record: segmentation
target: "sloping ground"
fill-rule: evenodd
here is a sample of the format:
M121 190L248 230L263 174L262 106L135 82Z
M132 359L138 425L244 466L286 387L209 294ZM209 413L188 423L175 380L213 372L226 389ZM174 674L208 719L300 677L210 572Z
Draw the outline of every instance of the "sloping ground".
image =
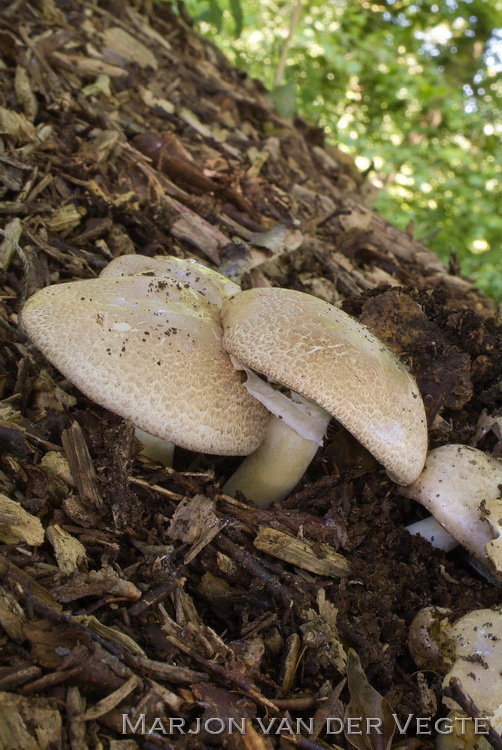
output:
M173 471L139 457L131 426L89 401L50 367L16 327L16 316L25 297L51 282L96 276L111 259L125 253L170 254L196 258L240 278L244 287L268 283L303 290L339 305L375 330L399 354L417 377L429 415L431 447L449 442L469 443L500 456L502 346L495 305L413 238L386 223L370 209L372 191L349 158L323 143L322 132L300 120L291 125L273 113L260 86L233 67L166 7L137 9L124 3L15 0L0 16L0 212L4 234L0 246L2 327L0 329L0 748L203 747L209 742L235 748L289 747L273 733L262 737L255 721L246 733L207 733L218 728L217 722L191 734L158 734L124 740L122 714L129 714L128 732L143 714L145 731L169 729L169 717L197 730L196 718L314 720L313 732L287 738L291 746L345 745L343 735L324 735L326 717L341 717L351 696L344 680L348 650L354 649L368 678L402 720L433 715L440 709L440 674L419 671L406 649L407 629L416 611L429 603L451 608L455 615L501 602L500 590L473 571L459 551L446 557L403 530L422 512L398 496L387 475L339 425L331 425L329 439L295 493L280 508L259 511L222 495L219 488L238 460L178 452ZM354 656L349 656L352 698L365 716L383 715L379 702L369 704ZM340 579L337 552L349 562L351 574Z

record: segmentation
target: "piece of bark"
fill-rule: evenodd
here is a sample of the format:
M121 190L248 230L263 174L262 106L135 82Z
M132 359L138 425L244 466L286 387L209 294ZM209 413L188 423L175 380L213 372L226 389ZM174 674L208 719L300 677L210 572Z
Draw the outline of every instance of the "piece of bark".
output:
M63 573L68 575L76 572L85 561L86 557L86 551L84 546L74 537L63 529L57 524L53 524L46 529L46 535L54 549L58 566Z
M25 750L52 750L57 747L62 747L62 718L56 702L41 698L30 697L30 699L3 691L0 695L0 730L1 746L6 750L14 750L18 748Z
M96 472L81 427L76 421L70 427L62 433L62 440L63 446L70 469L71 475L75 479L81 500L84 505L90 504L92 508L97 511L102 511L104 507L103 501L98 486Z
M350 573L350 567L347 560L325 543L314 543L294 537L271 528L261 527L253 543L259 550L299 567L322 576L341 578L347 577Z
M0 541L9 544L16 544L20 542L24 542L29 545L35 546L39 546L43 543L44 537L44 530L39 518L29 513L17 502L0 493Z

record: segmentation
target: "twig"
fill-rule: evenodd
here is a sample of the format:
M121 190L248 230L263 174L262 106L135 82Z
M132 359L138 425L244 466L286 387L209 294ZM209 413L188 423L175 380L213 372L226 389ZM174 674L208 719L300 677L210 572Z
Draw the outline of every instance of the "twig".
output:
M151 590L144 595L141 600L137 602L128 609L128 614L132 616L137 616L142 614L150 607L157 604L176 589L180 584L180 578L183 573L183 569L181 568L177 571L175 580L170 580Z
M473 719L484 719L488 730L487 734L485 735L487 740L495 750L502 750L502 738L498 732L493 728L488 720L483 716L470 696L466 693L460 680L456 677L452 677L447 687L443 691L445 696L453 699L464 711L467 715Z
M274 78L274 86L279 86L283 77L286 64L287 55L293 39L295 32L300 20L303 5L301 0L296 0L296 2L292 12L291 20L287 36L282 47L278 64Z
M215 540L216 546L229 556L236 561L246 570L263 581L263 582L272 594L276 596L289 608L293 605L293 592L287 587L282 584L263 567L258 561L242 548L235 544L221 533Z

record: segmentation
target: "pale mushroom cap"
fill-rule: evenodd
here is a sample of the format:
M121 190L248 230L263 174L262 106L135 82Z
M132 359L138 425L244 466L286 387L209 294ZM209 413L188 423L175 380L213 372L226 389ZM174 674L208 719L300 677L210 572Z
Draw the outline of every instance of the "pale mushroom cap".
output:
M249 367L318 403L344 425L386 468L394 480L401 484L408 484L414 481L422 470L427 448L427 429L425 411L419 391L413 378L390 350L365 327L348 315L326 302L302 292L276 288L259 288L238 293L221 307L224 331L223 346L229 353Z
M131 254L118 257L109 263L100 273L100 278L145 274L152 276L169 276L183 284L189 284L191 288L199 292L210 302L219 306L229 297L240 291L240 287L221 274L192 259L182 259L172 256L156 256L151 258L144 256Z
M451 628L449 636L454 643L456 660L453 667L444 679L443 686L447 686L452 677L457 677L461 682L464 689L473 700L483 716L493 715L497 718L493 723L495 728L500 731L502 723L502 610L481 609L473 611L459 619ZM450 699L444 700L451 709L457 707L456 703Z
M22 312L22 321L27 334L48 359L87 396L112 411L132 421L137 427L188 449L226 455L246 455L256 449L265 434L268 411L246 391L228 356L221 348L221 331L218 308L195 291L168 277L147 277L140 275L96 279L51 286L40 291L28 300Z
M434 517L455 539L495 573L502 573L502 541L500 537L502 512L502 461L492 457L473 447L463 445L449 444L432 450L427 456L423 472L413 484L400 490L400 494L419 502L431 512Z

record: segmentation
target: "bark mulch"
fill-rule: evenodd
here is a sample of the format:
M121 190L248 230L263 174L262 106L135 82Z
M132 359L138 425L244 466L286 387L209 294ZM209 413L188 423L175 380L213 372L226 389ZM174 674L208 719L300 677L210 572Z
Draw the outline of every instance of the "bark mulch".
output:
M239 460L177 451L174 469L164 469L140 456L131 425L89 401L44 360L15 324L23 299L41 287L61 281L95 277L110 260L124 253L194 257L239 279L244 287L271 284L306 291L338 305L374 329L414 371L427 407L431 447L458 441L502 456L501 329L496 307L460 275L454 257L448 268L416 238L391 226L372 210L372 189L350 158L324 140L321 130L297 118L292 124L275 114L261 85L237 70L166 4L68 0L13 1L0 14L0 342L0 748L205 748L218 745L239 749L350 747L343 734L326 734L326 718L342 718L350 700L349 715L388 717L388 706L368 688L367 679L400 719L443 715L440 674L416 668L407 647L408 626L419 608L431 604L450 608L455 615L501 603L500 588L476 573L460 550L446 556L403 529L423 515L421 508L400 497L380 466L337 423L298 488L281 506L262 511L222 494L220 488ZM405 748L430 747L435 735L417 736L414 719L405 734L393 737ZM229 720L249 720L246 735L227 730ZM350 736L357 747L384 747L374 738ZM307 723L302 735L287 732L299 718ZM351 566L341 578L339 555Z

